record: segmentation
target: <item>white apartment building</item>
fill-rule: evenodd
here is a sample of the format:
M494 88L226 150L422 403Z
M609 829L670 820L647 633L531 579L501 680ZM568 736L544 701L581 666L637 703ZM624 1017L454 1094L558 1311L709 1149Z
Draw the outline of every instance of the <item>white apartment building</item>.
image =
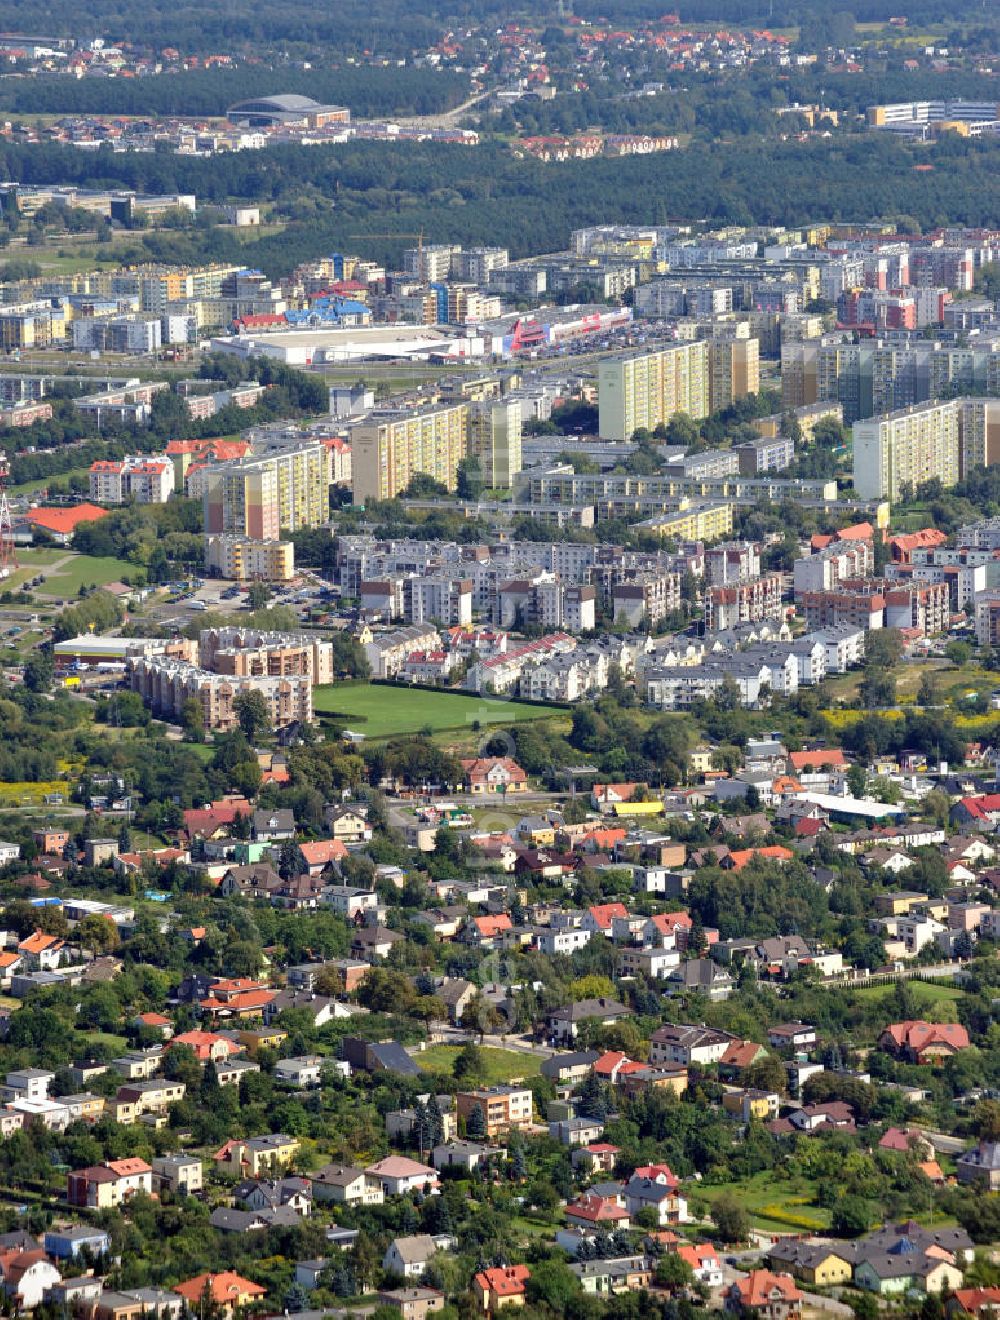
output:
M853 423L854 483L857 494L865 499L887 499L896 502L908 494L912 495L922 484L936 478L946 487L954 486L960 478L960 400L951 400L941 403L927 403Z
M131 499L140 504L166 503L174 491L175 475L173 462L165 456L128 456L121 460L100 460L92 463L89 475L89 498L96 503L118 505Z

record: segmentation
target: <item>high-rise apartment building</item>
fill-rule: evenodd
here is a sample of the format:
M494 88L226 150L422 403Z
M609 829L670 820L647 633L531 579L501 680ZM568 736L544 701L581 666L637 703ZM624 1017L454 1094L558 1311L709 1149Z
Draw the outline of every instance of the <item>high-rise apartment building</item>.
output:
M933 343L892 343L876 340L861 344L804 342L783 344L781 369L783 406L786 410L825 401L839 401L846 423L958 393L970 396L1000 395L1000 349L987 345L980 347L962 347Z
M626 441L640 428L652 429L679 413L685 413L696 420L706 418L710 411L710 342L694 341L638 353L611 357L600 361L598 371L599 393L599 434L604 439Z
M486 487L510 489L515 475L522 469L522 412L520 402L515 400L490 400L472 403L470 408L468 456L478 458L484 483Z
M355 504L393 498L407 488L415 475L423 473L442 483L450 492L456 489L458 464L468 454L469 404L459 403L408 410L388 410L374 413L354 429L352 435L352 486Z
M760 381L759 362L759 341L755 338L736 338L732 339L714 339L709 341L710 390L709 395L710 411L714 412L730 405L736 400L759 392Z
M898 500L913 493L923 483L936 478L947 488L959 481L961 445L960 401L951 400L946 402L922 404L870 419L855 422L853 429L855 489L861 498Z
M276 541L282 532L320 526L329 516L327 458L323 446L317 442L279 450L262 455L220 464L206 469L204 479L204 528L206 533L222 533Z

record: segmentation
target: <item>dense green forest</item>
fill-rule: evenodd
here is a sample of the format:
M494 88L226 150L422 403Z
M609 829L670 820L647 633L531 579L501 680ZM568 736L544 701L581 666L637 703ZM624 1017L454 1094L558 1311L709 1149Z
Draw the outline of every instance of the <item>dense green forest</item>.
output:
M324 66L310 70L243 65L239 68L181 72L140 79L75 79L54 75L25 80L17 77L0 78L0 109L29 113L101 113L135 115L221 116L232 103L245 98L291 92L308 95L321 102L347 105L357 117L438 113L460 103L468 93L468 81L458 74L415 68Z
M505 145L486 144L477 149L433 144L354 143L340 147L283 148L196 160L171 153L85 153L61 146L0 147L0 176L30 183L63 182L134 187L146 192L193 191L203 203L241 197L274 203L289 219L284 231L244 246L224 231L150 234L135 255L180 260L238 258L256 263L273 276L326 251L357 250L398 263L407 238L396 243L374 236L382 231L425 232L439 241L503 243L517 256L563 248L574 226L612 221L644 223L677 220L740 223L799 224L816 219L865 221L873 217L900 217L906 225L994 224L1000 211L1000 174L997 144L984 141L943 141L930 148L912 147L875 134L844 139L716 144L652 156L547 164L514 159ZM374 235L369 243L355 237L366 232Z
M342 55L370 52L396 56L432 44L445 29L518 21L543 25L559 18L558 0L541 0L530 6L493 0L424 0L417 11L398 0L344 0L334 7L305 7L292 0L275 0L263 7L246 0L231 0L210 8L184 0L137 4L130 0L43 0L29 7L23 0L0 0L0 29L82 36L99 35L145 43L155 50L171 44L188 51L230 50L264 46L303 49L324 45ZM836 33L839 12L816 0L685 0L675 7L684 23L717 23L780 27L799 26L815 40ZM945 16L937 0L854 0L849 10L860 22L881 21L903 12L913 24L941 23L996 25L992 0L951 0ZM669 7L660 0L578 0L572 11L585 19L605 18L616 24L659 19Z

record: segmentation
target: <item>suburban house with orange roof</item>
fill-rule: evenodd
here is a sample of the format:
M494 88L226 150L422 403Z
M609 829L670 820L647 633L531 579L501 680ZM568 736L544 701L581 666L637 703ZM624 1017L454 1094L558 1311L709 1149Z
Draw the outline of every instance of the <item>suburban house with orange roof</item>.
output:
M312 877L319 876L330 865L340 861L349 854L344 843L336 839L325 839L300 844L299 848L307 868L306 874Z
M779 845L772 845L763 847L732 851L720 862L721 868L731 870L740 871L755 859L785 862L793 860L795 855L790 849Z
M48 1258L44 1248L25 1249L16 1247L0 1251L0 1277L4 1294L13 1301L15 1307L19 1312L32 1311L41 1304L47 1291L62 1280L59 1270Z
M495 794L507 795L526 791L528 784L527 774L519 764L510 757L486 757L460 760L465 786L471 794L483 796Z
M168 1047L184 1046L191 1049L201 1063L226 1061L231 1056L241 1053L243 1046L220 1034L202 1030L190 1030L175 1036Z
M604 1196L594 1192L583 1193L576 1201L568 1204L565 1209L566 1222L572 1226L599 1230L612 1231L619 1229L627 1229L630 1225L630 1213L615 1196Z
M137 1194L152 1195L152 1170L150 1165L137 1157L103 1163L67 1174L67 1201L73 1206L101 1209L118 1207Z
M640 791L644 792L648 786L642 783L634 782L623 782L619 783L595 784L591 791L591 803L597 809L603 811L610 811L615 805L632 801Z
M475 945L479 948L489 950L502 947L505 938L513 929L513 922L507 913L500 913L473 917L463 930L462 937L464 941Z
M17 951L28 970L53 970L60 965L65 948L65 941L55 936L37 930L19 943Z
M530 1276L530 1269L525 1265L488 1268L476 1274L474 1280L474 1290L477 1302L481 1310L486 1313L491 1313L505 1306L523 1306L526 1299L526 1283Z
M888 1025L879 1038L879 1045L887 1051L916 1064L942 1061L971 1046L966 1027L959 1024L945 1023L931 1023L921 1020L909 1020Z
M207 1273L199 1275L175 1286L172 1290L183 1298L192 1312L197 1314L203 1301L208 1301L213 1305L222 1309L227 1316L232 1316L235 1311L265 1296L267 1291L264 1287L244 1278L233 1271L227 1271L217 1274Z
M610 939L612 935L613 922L616 917L627 919L629 915L628 909L621 901L612 903L593 905L589 907L582 921L582 928L589 931L593 934L601 934Z
M802 1294L789 1274L777 1274L765 1269L750 1270L746 1277L731 1284L725 1295L725 1306L727 1310L740 1314L748 1312L765 1320L790 1320L801 1315Z
M716 1248L709 1243L689 1244L685 1243L677 1246L675 1253L689 1265L696 1280L711 1288L721 1287L724 1280L721 1262Z

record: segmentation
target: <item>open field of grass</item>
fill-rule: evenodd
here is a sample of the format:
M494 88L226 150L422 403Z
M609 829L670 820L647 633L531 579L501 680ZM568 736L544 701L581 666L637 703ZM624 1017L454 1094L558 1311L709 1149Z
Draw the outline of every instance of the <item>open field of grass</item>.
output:
M15 495L32 495L46 488L51 482L64 482L74 478L86 478L90 469L86 467L81 467L51 476L39 478L10 487L10 494Z
M475 696L357 683L343 683L315 688L314 703L316 713L339 717L353 730L375 738L418 732L427 729L434 733L449 730L471 730L476 723L482 726L508 724L545 718L555 713L555 709Z
M507 1082L514 1078L525 1078L539 1074L541 1060L537 1055L484 1046L481 1051L484 1061L484 1076L482 1080L485 1085L495 1085ZM455 1060L462 1047L445 1045L435 1045L429 1047L415 1056L416 1061L423 1070L451 1074Z
M912 994L914 1001L921 1008L947 1002L955 1002L962 997L963 991L947 981L920 981L911 979L906 982L908 993ZM858 989L854 992L860 1000L877 1001L889 998L895 993L895 983L891 982L886 984L865 987Z
M40 587L32 589L37 595L67 599L77 595L81 587L99 587L122 579L122 575L134 574L137 566L116 558L79 555L69 551L49 548L18 550L17 555L20 567L4 584L5 589L15 590L30 581L37 574L42 573L46 580Z
M816 1184L807 1179L777 1180L772 1172L764 1172L744 1181L702 1186L691 1193L692 1208L697 1213L709 1214L712 1203L730 1193L748 1213L755 1227L772 1231L819 1232L829 1227L830 1215L826 1209L813 1203L816 1195Z

